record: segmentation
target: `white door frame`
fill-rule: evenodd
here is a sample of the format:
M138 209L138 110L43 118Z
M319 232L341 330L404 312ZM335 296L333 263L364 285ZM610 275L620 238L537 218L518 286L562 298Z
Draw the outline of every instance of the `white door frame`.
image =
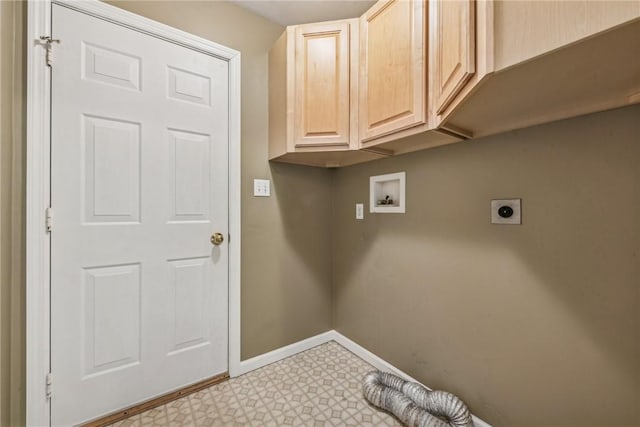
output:
M240 231L241 205L240 94L241 80L239 52L199 37L123 10L96 0L30 0L28 6L27 51L27 105L26 268L26 422L29 427L50 425L50 402L47 396L47 381L50 363L50 236L47 231L45 214L50 202L50 124L51 110L50 87L50 69L46 63L46 45L40 40L40 36L51 36L51 3L59 4L219 58L229 63L229 233L233 240L229 239L229 373L232 377L240 374ZM55 381L51 388L55 394ZM55 44L53 58L55 68Z

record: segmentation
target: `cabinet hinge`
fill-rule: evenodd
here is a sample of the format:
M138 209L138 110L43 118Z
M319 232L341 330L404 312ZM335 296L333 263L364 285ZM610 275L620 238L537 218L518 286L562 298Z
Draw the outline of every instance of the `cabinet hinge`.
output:
M46 228L47 232L51 232L53 227L53 211L51 207L47 207L45 211L45 218Z
M47 399L51 399L52 393L52 373L49 372L46 376L46 395Z
M47 66L51 67L52 66L53 58L53 53L52 44L55 43L61 44L59 39L53 39L52 37L48 36L41 36L40 38L40 42L45 45L46 53L46 62Z

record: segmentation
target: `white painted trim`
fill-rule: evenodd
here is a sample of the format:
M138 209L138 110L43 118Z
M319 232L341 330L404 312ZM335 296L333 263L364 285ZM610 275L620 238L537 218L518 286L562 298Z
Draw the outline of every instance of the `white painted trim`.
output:
M408 381L415 382L430 390L432 389L421 383L407 374L381 358L366 349L345 336L334 330L330 331L331 339L344 347L379 370L392 373ZM491 425L472 414L472 416L475 427L492 427Z
M230 145L229 150L229 237L228 241L229 259L229 278L228 335L229 375L233 377L239 369L241 357L241 226L241 62L240 53L229 59L229 84L230 96L229 115L230 119L229 128Z
M241 54L238 51L184 31L172 27L97 0L47 0L46 3L58 4L117 24L122 25L143 33L174 43L212 55L224 60L230 60Z
M26 385L26 425L31 426L40 426L49 425L49 402L46 397L46 376L49 371L49 299L49 257L50 241L45 226L45 211L50 199L49 188L50 174L49 165L50 71L45 62L45 49L39 42L39 36L50 34L50 2L29 1L28 5L27 28L27 126L26 193Z
M297 342L277 349L241 362L239 368L238 375L241 375L265 366L279 361L296 354L310 349L317 346L328 342L334 340L335 331L331 330Z
M241 74L240 69L241 56L239 52L205 39L134 14L96 0L35 0L28 3L27 56L27 177L26 262L27 266L26 295L27 308L26 329L27 356L26 365L26 423L29 427L50 425L50 407L45 395L46 375L49 371L50 351L49 273L50 247L49 236L45 228L44 213L49 204L50 172L49 132L50 122L50 70L45 63L45 50L38 41L40 36L50 35L51 5L54 3L116 23L167 41L206 53L227 61L229 65L229 233L233 238L233 243L229 242L229 370L232 375L238 371L240 364L240 270L241 257L240 242L240 210L241 188L240 183L241 145L240 122L241 118L240 99Z
M373 366L378 370L388 372L401 377L409 381L418 383L422 385L419 381L392 365L373 353L351 340L337 331L333 330L332 339L333 340ZM424 386L430 390L431 388Z
M236 376L241 375L279 361L328 342L334 341L353 353L380 371L389 372L394 374L408 381L417 383L430 390L430 388L378 356L353 341L335 330L328 331L266 353L241 362ZM491 425L472 414L472 416L475 427L492 427Z

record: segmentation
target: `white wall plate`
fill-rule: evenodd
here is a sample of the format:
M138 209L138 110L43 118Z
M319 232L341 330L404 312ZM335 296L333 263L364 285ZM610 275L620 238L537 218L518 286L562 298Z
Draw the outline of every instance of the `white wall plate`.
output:
M491 201L491 224L521 224L521 199L495 199Z
M254 179L254 196L259 197L269 197L270 195L270 181L265 179Z

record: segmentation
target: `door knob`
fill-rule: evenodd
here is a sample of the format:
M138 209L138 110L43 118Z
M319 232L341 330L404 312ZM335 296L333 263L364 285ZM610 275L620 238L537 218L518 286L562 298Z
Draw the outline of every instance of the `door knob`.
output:
M224 237L222 233L216 232L217 233L213 233L210 239L211 243L216 246L221 244L224 240Z

